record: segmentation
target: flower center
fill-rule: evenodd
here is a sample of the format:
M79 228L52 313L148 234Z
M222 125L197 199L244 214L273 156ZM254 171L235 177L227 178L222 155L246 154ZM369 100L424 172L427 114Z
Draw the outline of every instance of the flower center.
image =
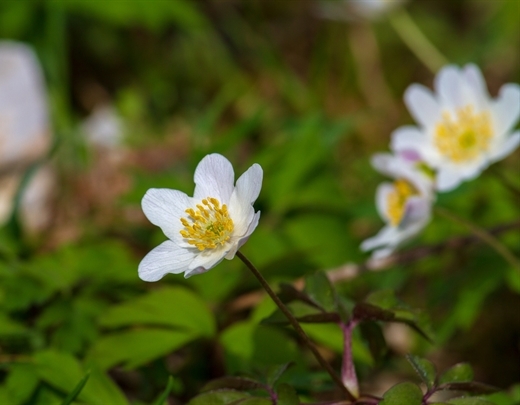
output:
M187 218L180 218L184 228L180 232L181 236L186 239L187 243L196 247L200 251L207 249L213 249L226 243L229 239L234 227L233 222L229 215L227 207L224 203L221 207L219 200L208 197L202 200L202 204L196 204L197 210L191 208L184 210L188 214Z
M482 153L489 149L490 143L493 136L490 114L486 111L479 113L474 113L473 106L469 105L457 110L454 117L448 112L444 112L442 118L441 122L437 124L434 136L435 145L442 154L454 162L459 163L469 161L477 157Z
M386 204L387 202L387 214L390 220L390 222L393 226L397 226L403 218L405 212L405 208L406 202L410 196L417 195L418 193L414 186L407 181L403 179L399 179L394 182L394 189L388 194Z

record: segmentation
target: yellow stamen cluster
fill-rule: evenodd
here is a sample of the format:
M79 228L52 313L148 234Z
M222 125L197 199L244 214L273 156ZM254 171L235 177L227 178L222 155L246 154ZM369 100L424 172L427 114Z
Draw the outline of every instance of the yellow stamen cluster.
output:
M417 195L418 193L414 186L407 181L403 179L399 179L394 182L394 189L388 194L386 204L387 202L387 214L390 220L390 222L393 226L397 226L402 220L405 212L405 207L407 199L413 195Z
M490 143L494 135L493 132L491 118L489 112L474 113L473 106L469 105L457 110L454 117L448 112L443 113L442 120L436 127L434 137L435 145L442 154L454 162L458 163L470 161L477 157L482 153L489 149Z
M234 227L233 222L229 215L227 207L224 203L221 207L219 200L208 197L202 200L202 204L196 204L197 210L191 208L184 210L188 214L188 218L180 218L184 229L180 231L181 236L186 239L187 243L196 247L201 251L208 249L213 249L226 243L229 239Z

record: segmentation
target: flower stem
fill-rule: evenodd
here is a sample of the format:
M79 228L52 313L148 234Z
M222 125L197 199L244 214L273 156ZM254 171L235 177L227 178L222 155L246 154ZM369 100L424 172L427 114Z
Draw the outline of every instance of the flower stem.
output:
M352 349L352 335L353 331L357 324L356 320L351 320L347 323L341 323L340 325L343 332L344 342L344 349L342 369L341 377L344 385L349 389L351 393L357 397L359 396L359 386L353 360Z
M448 59L444 57L423 33L410 16L404 9L402 9L391 14L389 21L401 39L424 65L434 73L435 73L443 66L448 64Z
M328 372L332 379L350 401L355 399L353 394L344 386L341 380L330 365L321 355L315 346L301 327L297 320L285 305L273 291L265 279L252 263L239 251L237 251L236 256L238 256L242 261L251 271L271 298L282 312L287 318L289 322L311 351L322 367Z
M520 260L512 254L510 250L494 236L482 228L476 225L471 222L457 216L443 208L435 207L434 210L438 214L469 229L473 234L491 247L509 263L513 267L520 270Z

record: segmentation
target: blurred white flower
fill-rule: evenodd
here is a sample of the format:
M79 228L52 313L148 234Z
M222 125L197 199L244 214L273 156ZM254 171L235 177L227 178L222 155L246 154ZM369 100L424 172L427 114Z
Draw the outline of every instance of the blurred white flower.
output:
M162 189L148 189L142 201L142 207L145 214L152 223L160 227L169 240L164 242L149 253L141 262L138 270L140 278L145 281L157 281L167 273L182 274L187 278L195 274L204 273L225 259L231 260L237 251L247 240L258 224L260 212L255 213L252 205L257 198L261 188L263 173L262 168L257 164L252 165L237 181L234 187L234 172L231 163L220 154L210 154L203 158L195 170L194 178L195 186L194 197L190 197L178 190Z
M386 224L384 228L375 236L364 241L361 245L363 252L377 248L374 252L372 258L379 259L388 256L401 244L419 233L429 221L431 216L431 208L433 200L432 185L432 179L427 170L423 170L423 164L412 154L404 155L376 154L372 159L372 164L378 171L395 179L393 183L387 182L380 184L376 192L376 204L379 214Z
M46 94L42 72L34 52L26 45L10 41L0 41L0 168L8 166L20 166L39 158L46 153L50 144L50 128Z
M319 15L323 18L334 20L349 20L355 18L355 17L373 20L380 18L390 11L403 4L406 0L321 0L319 3Z
M123 136L123 123L121 118L112 105L105 104L95 108L82 124L82 128L87 137L88 141L94 145L109 148L117 147L121 144Z
M391 148L396 152L415 151L426 164L436 171L436 188L440 191L448 191L456 187L463 181L475 178L490 164L507 156L520 144L520 131L511 132L520 115L520 87L516 84L506 84L501 88L497 99L493 99L489 96L484 79L477 66L470 64L461 69L451 65L444 67L436 76L434 85L435 93L421 85L413 84L406 90L404 98L408 108L420 127L401 127L392 134Z

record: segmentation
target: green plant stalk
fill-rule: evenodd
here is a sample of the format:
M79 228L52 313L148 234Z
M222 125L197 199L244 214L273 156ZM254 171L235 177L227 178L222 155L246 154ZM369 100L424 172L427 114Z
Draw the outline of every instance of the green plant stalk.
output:
M423 33L407 12L403 9L402 9L393 13L389 17L389 21L401 39L423 64L434 73L435 73L443 66L449 63L447 58L443 56L431 42Z
M313 343L301 327L297 320L285 305L273 291L265 279L252 263L238 250L236 254L251 271L271 298L282 312L287 318L289 322L311 351L319 363L329 374L335 383L349 400L355 400L354 396L344 385L340 378L335 372L328 362L323 358Z
M494 236L485 230L476 225L471 222L459 217L443 208L435 207L434 209L437 214L452 221L464 226L472 232L477 237L492 248L508 262L513 267L520 271L520 260L516 257L513 254L509 249Z

